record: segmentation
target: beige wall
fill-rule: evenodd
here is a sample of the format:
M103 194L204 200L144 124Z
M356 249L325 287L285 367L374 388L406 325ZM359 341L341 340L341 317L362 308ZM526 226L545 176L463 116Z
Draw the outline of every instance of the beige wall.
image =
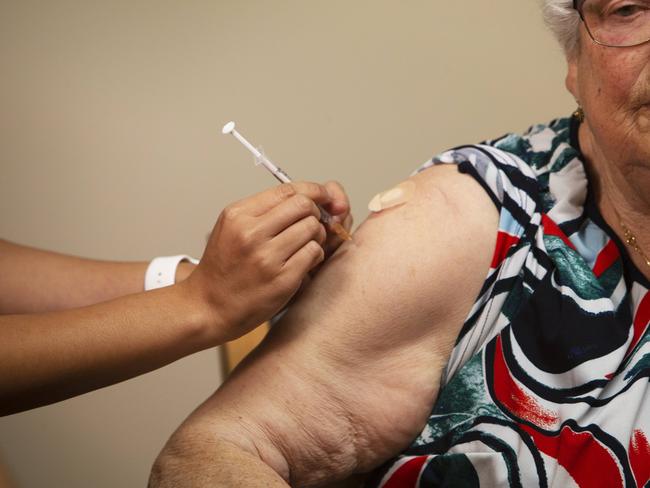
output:
M418 164L448 146L481 140L570 113L574 104L563 88L564 63L559 50L544 29L535 0L468 1L298 0L56 1L0 1L0 235L11 240L82 255L110 259L148 259L156 255L183 252L199 255L206 235L223 205L274 183L235 142L220 135L220 125L234 118L245 134L297 179L342 180L350 194L357 222L367 214L365 205L373 194L409 174ZM219 381L216 353L208 350L149 375L60 404L0 419L0 451L21 487L89 487L144 486L151 461L173 428Z

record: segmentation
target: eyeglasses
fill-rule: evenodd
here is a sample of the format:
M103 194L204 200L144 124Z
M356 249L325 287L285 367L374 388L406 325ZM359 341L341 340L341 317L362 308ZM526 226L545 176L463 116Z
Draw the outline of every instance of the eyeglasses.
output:
M577 10L590 36L595 43L610 47L628 47L637 46L650 41L650 0L573 0L573 8Z

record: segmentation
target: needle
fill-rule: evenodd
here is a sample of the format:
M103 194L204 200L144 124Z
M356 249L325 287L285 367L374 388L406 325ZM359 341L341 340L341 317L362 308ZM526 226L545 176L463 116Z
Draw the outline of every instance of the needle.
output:
M235 122L231 121L224 125L222 132L224 135L231 134L245 147L255 156L257 162L261 164L277 179L283 183L288 183L293 180L280 168L271 161L240 134L235 128ZM344 240L352 240L350 235L341 224L333 220L333 217L324 209L318 204L321 215L321 221L328 226L335 233Z

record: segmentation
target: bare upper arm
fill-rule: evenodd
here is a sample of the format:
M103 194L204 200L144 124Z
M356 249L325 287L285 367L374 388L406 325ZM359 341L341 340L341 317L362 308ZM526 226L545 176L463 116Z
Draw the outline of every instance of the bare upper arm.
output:
M492 201L472 178L458 173L455 167L434 167L411 178L416 184L416 194L407 204L370 216L354 234L354 242L344 244L324 266L310 286L252 356L239 367L231 377L187 422L185 428L220 436L235 442L240 438L244 449L255 449L262 459L295 485L309 485L343 478L354 472L365 472L405 447L421 430L435 399L441 374L458 332L487 275L497 230L498 215Z
M361 355L366 348L372 355L386 347L395 348L397 344L418 343L433 334L438 340L446 339L446 348L455 340L459 328L475 299L486 277L494 248L498 219L496 208L486 193L472 177L458 173L455 165L431 168L410 178L416 183L416 195L404 205L371 215L354 234L354 241L344 244L321 271L299 305L295 307L284 330L312 336L321 349L328 337L336 337L331 353L352 360L345 344ZM296 325L305 321L310 323L309 329Z

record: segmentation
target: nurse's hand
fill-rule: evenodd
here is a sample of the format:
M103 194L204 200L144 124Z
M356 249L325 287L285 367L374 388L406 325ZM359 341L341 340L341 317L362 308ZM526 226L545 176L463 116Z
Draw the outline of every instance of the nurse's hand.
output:
M319 221L320 213L317 203L341 218L347 215L349 207L348 200L340 185L331 182L326 185L308 182L298 182L281 185L229 205L222 211L213 230L199 265L185 281L180 283L209 307L215 325L213 341L218 344L239 337L269 319L283 307L297 291L306 276L325 259L326 253L340 244L340 239L327 236L326 228Z
M349 234L353 223L353 218L350 212L350 206L348 197L344 189L341 184L335 181L328 181L324 186L332 197L332 202L324 205L323 208L334 217L334 220L342 225ZM343 239L333 232L328 232L324 246L325 256L326 259L335 252L338 247L342 244Z

